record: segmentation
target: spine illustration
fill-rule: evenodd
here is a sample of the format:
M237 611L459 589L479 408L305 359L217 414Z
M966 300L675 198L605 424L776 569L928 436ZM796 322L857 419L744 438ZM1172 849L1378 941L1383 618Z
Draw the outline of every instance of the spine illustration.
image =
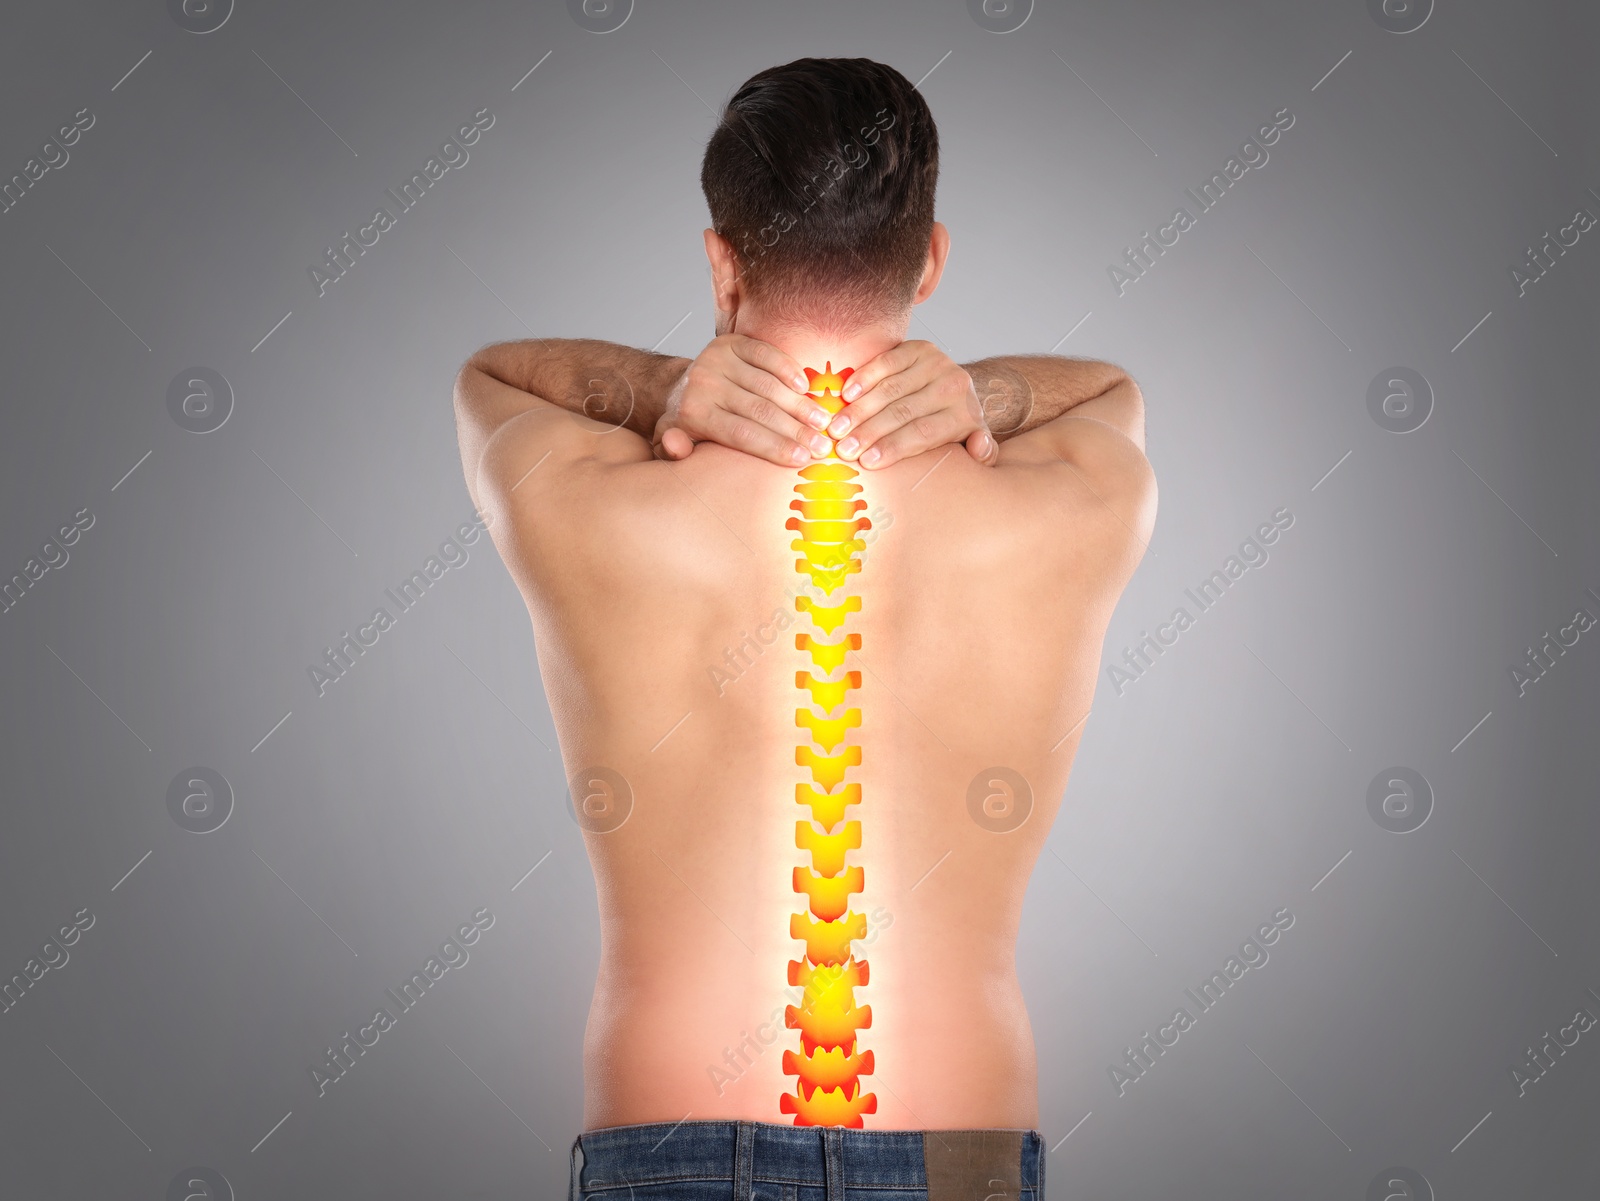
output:
M849 729L861 727L861 709L847 706L847 693L861 688L861 673L843 670L846 653L861 648L861 634L849 631L849 616L862 608L859 595L834 596L861 567L862 531L871 527L856 470L833 454L801 469L786 528L799 534L790 547L801 554L794 566L824 598L797 595L796 608L808 617L813 631L796 633L795 646L809 657L810 668L796 672L798 742L794 760L809 778L796 784L795 799L811 816L796 821L795 847L809 855L809 864L793 868L793 890L807 899L806 907L790 916L790 936L806 944L800 958L788 962L788 984L804 987L800 1006L786 1006L786 1026L800 1031L800 1051L784 1050L782 1072L798 1077L794 1092L780 1095L779 1112L794 1115L794 1125L863 1127L863 1114L877 1112L876 1094L863 1091L860 1077L874 1072L874 1052L858 1048L858 1032L871 1026L871 1006L855 1004L854 988L868 984L869 964L856 958L852 943L866 936L866 915L850 909L851 897L864 889L864 868L845 864L846 853L862 846L861 821L845 819L845 809L862 804L861 784L846 777L861 761L861 747L843 745ZM832 414L845 406L839 395L853 368L833 372L830 360L822 373L805 368L811 395Z

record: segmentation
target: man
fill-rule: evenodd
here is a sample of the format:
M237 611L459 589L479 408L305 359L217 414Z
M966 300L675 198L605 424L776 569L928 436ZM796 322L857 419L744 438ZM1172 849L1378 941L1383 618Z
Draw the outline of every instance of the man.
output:
M702 178L715 229L705 231L718 335L693 362L585 340L490 345L463 367L454 392L466 482L527 605L575 806L597 881L603 951L585 1038L585 1133L574 1143L572 1197L846 1197L845 1189L898 1188L896 1198L1036 1200L1044 1195L1034 1044L1013 958L1023 894L1055 814L1090 706L1105 627L1153 527L1156 486L1143 450L1142 398L1132 379L1110 364L1037 355L957 366L925 341L906 341L912 306L933 294L947 258L949 234L933 217L938 135L923 99L900 73L867 59L801 60L757 74L733 96L706 150ZM860 832L845 861L862 871L848 907L866 923L851 952L871 965L855 994L869 1067L847 1088L864 1125L796 1125L798 1014L810 996L785 975L799 948L789 921L803 907L799 843L843 826L800 828L797 672L853 683L846 743ZM796 571L800 467L820 462L850 467L871 524L856 546L859 569L830 594ZM808 605L856 597L830 674L803 649ZM807 370L844 376L843 398L808 394Z

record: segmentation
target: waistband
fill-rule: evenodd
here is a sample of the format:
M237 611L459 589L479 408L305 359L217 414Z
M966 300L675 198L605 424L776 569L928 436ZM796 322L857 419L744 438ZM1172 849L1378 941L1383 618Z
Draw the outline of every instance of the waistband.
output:
M843 1188L923 1189L959 1174L974 1161L1001 1156L1010 1186L1040 1191L1044 1182L1044 1141L1037 1130L991 1128L978 1130L884 1130L797 1126L735 1120L689 1120L603 1128L582 1133L574 1141L571 1153L572 1197L585 1190L696 1180L732 1181L735 1196L748 1197L753 1179L823 1189L829 1197L843 1196Z

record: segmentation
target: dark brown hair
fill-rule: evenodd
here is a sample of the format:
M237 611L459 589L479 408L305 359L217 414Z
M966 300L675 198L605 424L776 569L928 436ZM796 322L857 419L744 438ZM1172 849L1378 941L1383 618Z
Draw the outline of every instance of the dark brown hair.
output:
M864 58L804 58L762 71L746 81L730 99L706 148L700 177L715 230L734 246L749 294L779 320L835 329L863 323L908 307L922 275L931 235L938 168L938 134L930 111L918 90L893 67Z

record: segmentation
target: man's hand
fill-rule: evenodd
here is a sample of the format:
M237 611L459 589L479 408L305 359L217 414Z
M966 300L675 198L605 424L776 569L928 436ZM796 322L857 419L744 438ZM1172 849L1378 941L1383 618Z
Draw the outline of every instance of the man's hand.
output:
M456 384L456 408L465 464L473 468L493 431L520 413L547 404L633 431L652 443L657 457L677 460L689 455L696 440L713 440L785 466L802 466L828 449L810 440L829 424L828 413L805 393L808 384L797 361L769 344L740 334L718 336L694 361L591 339L531 339L485 346L470 358ZM833 419L841 428L839 454L874 469L942 444L964 442L975 461L992 464L999 459L996 443L1020 436L1084 403L1083 415L1111 424L1142 444L1142 416L1112 395L1127 374L1113 364L1050 354L997 356L958 366L927 342L909 341L887 350L852 373L842 393L847 407Z
M826 431L838 440L837 451L842 459L856 459L866 468L881 468L944 444L962 443L975 461L992 466L998 459L998 445L989 430L971 375L930 342L910 339L879 354L852 374L841 395L848 407L834 417Z
M806 393L809 386L800 364L776 347L745 335L733 333L717 336L693 361L667 395L652 438L656 457L672 460L687 458L697 441L712 441L783 466L804 465L829 453L831 442L819 432L828 422L828 412Z

